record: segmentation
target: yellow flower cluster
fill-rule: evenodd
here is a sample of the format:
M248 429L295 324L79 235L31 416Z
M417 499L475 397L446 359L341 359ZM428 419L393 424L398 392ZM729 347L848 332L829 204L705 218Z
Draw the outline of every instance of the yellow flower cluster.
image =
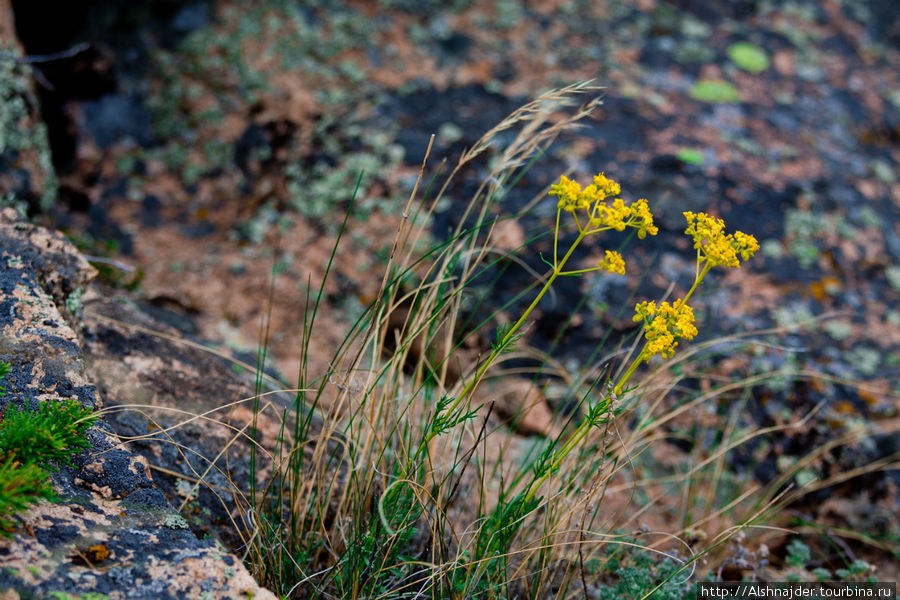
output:
M638 235L639 239L644 239L648 233L655 236L658 232L658 227L654 226L652 214L650 213L648 204L645 199L640 199L631 205L632 217L638 228Z
M607 199L616 197L621 191L621 185L601 173L593 177L593 183L582 189L578 183L562 176L559 183L551 186L550 195L558 197L558 208L573 215L580 232L584 235L610 229L622 231L627 227L635 227L638 231L638 237L644 239L648 233L655 236L659 231L655 225L646 200L640 199L628 206L618 197L608 204Z
M704 213L695 213L688 211L683 213L688 223L685 233L692 236L694 240L694 247L701 253L701 260L706 260L709 267L719 266L732 267L740 267L739 257L746 261L759 249L759 245L755 237L739 231L726 235L724 231L724 222L720 219Z
M656 302L641 302L636 305L636 313L633 320L637 322L643 321L645 325L645 336L647 343L644 352L648 358L657 354L664 358L671 357L674 353L674 349L678 344L676 338L691 340L698 332L695 326L695 321L692 308L679 299L673 303L663 302L657 307Z
M619 252L606 250L605 253L605 258L597 263L601 269L613 274L626 275L625 261Z
M582 192L581 187L578 183L570 179L565 176L561 176L560 183L552 185L549 195L558 197L558 207L571 212L578 206L581 199Z
M593 177L593 185L603 192L607 197L620 195L621 190L620 185L614 180L607 178L603 172L602 172Z

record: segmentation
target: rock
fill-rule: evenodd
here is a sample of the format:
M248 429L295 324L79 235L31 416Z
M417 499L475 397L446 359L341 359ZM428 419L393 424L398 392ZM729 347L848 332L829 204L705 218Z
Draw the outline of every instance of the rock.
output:
M32 82L32 68L22 60L22 49L16 37L12 5L8 2L0 0L0 40L4 40L0 48L0 102L4 107L0 115L0 200L5 204L12 203L24 209L35 208L46 211L52 206L56 198L58 183L53 168L46 127L41 119L39 105Z
M69 595L102 594L110 598L276 598L258 585L238 559L212 539L198 539L156 487L147 459L125 448L102 415L87 434L92 447L73 458L74 467L65 467L51 476L59 499L55 502L42 502L19 516L22 525L7 538L0 538L0 597L50 597L56 592ZM96 272L61 235L25 223L10 209L0 212L0 359L13 366L4 383L7 393L0 400L0 414L10 404L32 408L42 403L76 398L83 406L98 409L104 405L96 388L85 372L81 337L75 328L81 311L81 294Z
M233 525L241 522L248 506L236 503L232 489L246 495L253 473L247 436L252 418L253 386L234 371L241 368L189 340L164 317L162 309L131 299L126 295L93 289L85 298L86 367L90 377L98 385L105 400L110 425L130 449L145 458L161 491L189 520L196 534L214 536L230 547L240 547L246 542ZM264 396L261 405L271 405L257 414L257 440L266 450L257 454L255 467L260 490L267 481L259 477L272 471L266 454L273 451L282 423L282 412L294 397L291 393ZM201 478L206 484L194 485Z
M553 439L559 436L562 428L552 409L543 394L540 386L530 380L514 377L507 377L492 385L485 385L485 389L481 389L476 392L476 400L486 405L493 403L494 410L513 431L521 435L538 435Z

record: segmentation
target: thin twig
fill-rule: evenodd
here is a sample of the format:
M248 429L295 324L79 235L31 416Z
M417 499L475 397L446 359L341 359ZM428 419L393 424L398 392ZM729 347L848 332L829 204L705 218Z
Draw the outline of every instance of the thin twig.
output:
M31 55L19 56L13 53L4 51L0 51L0 58L12 60L24 64L30 64L50 62L66 58L70 58L88 49L91 45L86 42L82 42L66 50L55 53L39 55Z

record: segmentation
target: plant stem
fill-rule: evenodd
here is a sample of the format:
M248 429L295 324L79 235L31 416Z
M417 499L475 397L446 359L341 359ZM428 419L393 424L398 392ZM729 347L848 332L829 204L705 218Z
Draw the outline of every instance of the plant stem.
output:
M619 382L615 386L613 391L618 395L622 393L622 389L625 384L630 378L636 369L645 358L643 348L641 352L638 356L632 363Z
M540 486L547 478L551 473L555 471L572 449L583 440L591 426L590 420L583 420L575 431L570 437L564 446L558 451L556 456L547 470L538 478L533 478L524 491L526 502L532 498Z
M554 261L554 266L549 277L543 287L517 321L511 326L502 339L494 348L491 353L479 368L450 407L449 412L456 410L460 404L470 397L488 369L513 337L549 290L554 282L563 272L563 268L577 247L587 234L581 231L576 239L559 262ZM558 238L558 228L554 236ZM556 245L556 238L553 244Z
M616 385L613 391L617 394L621 394L623 388L641 362L646 358L643 348L641 352L638 356L632 363L620 381ZM686 304L688 300L697 288L711 268L708 260L701 269L698 255L697 273L692 286L682 300L682 304Z

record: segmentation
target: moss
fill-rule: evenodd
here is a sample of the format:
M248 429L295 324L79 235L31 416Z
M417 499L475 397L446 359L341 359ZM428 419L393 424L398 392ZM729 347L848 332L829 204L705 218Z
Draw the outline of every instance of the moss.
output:
M50 500L54 498L54 493L44 470L33 464L22 464L14 458L8 458L0 464L0 531L3 535L10 536L9 530L15 526L15 522L10 519L26 510L32 505L37 503L41 500Z
M54 464L68 464L71 456L74 452L88 447L89 443L84 436L87 429L93 424L94 418L90 416L90 411L84 408L75 399L62 402L44 402L37 411L24 411L12 406L8 407L0 424L0 457L14 460L21 464L34 464L44 469L51 469Z
M75 399L62 402L45 402L34 412L8 405L0 418L0 531L7 536L15 524L13 518L41 500L52 500L55 496L46 471L55 469L57 465L69 463L71 454L90 445L84 435L95 419L89 409L85 409ZM0 382L10 371L10 364L0 362ZM0 397L8 391L0 385Z

